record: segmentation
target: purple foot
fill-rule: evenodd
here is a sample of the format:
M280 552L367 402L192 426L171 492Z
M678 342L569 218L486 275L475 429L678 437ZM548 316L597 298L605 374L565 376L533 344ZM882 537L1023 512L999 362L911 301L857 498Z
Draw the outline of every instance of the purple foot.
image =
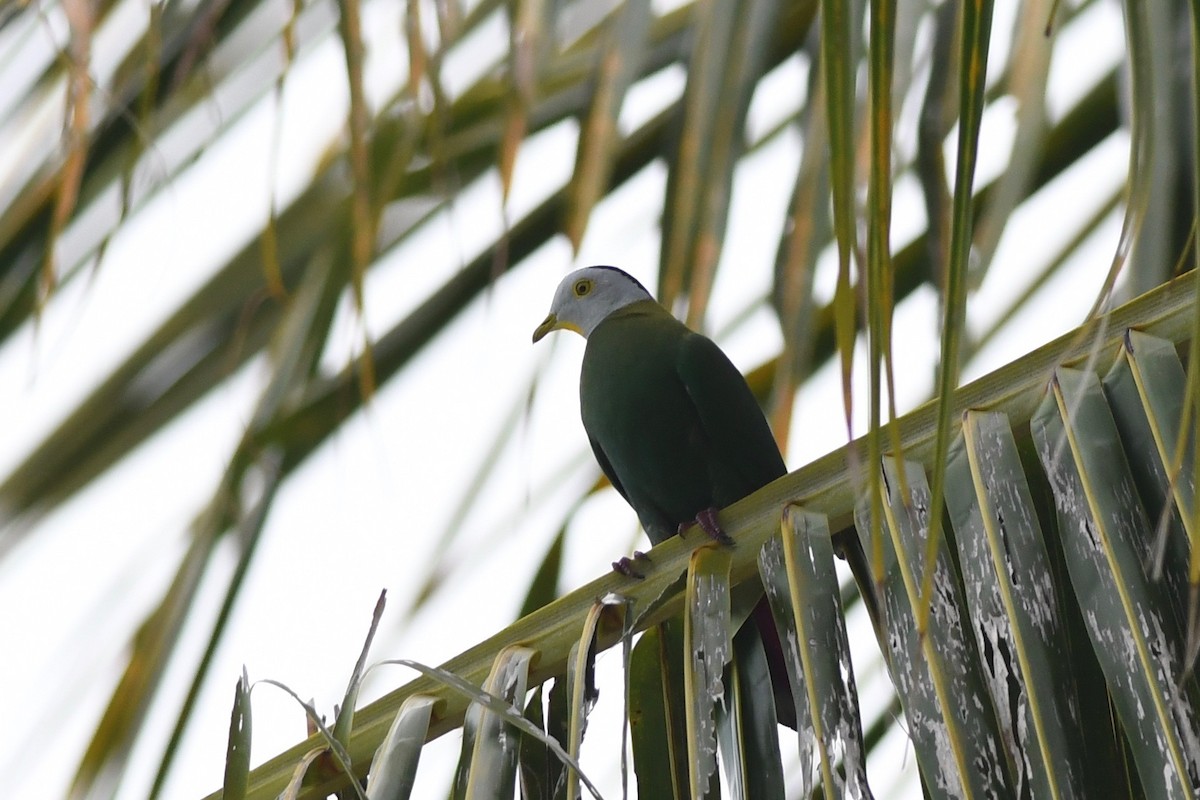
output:
M696 517L694 522L687 522L679 524L678 533L681 534L693 524L697 524L711 539L725 546L733 546L736 542L722 530L717 517L717 509L711 507L701 511Z
M632 559L624 556L611 563L614 571L624 576L640 580L645 578L645 576L636 565L639 561L651 562L649 558L645 553L639 551L635 551Z

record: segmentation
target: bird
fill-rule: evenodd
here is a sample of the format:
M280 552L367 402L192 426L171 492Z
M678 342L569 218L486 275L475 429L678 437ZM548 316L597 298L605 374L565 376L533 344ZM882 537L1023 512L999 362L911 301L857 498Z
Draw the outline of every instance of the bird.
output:
M657 545L695 522L717 541L730 542L719 523L717 512L787 473L786 466L764 414L740 371L711 339L688 328L660 305L637 279L615 266L589 266L569 273L556 288L548 315L532 334L535 344L554 330L569 330L584 336L586 343L580 374L580 406L583 425L598 464L611 483L635 511L649 539ZM783 652L765 595L760 595L751 615L766 650L778 721L795 729L797 719ZM613 563L618 572L638 577L636 564L625 558Z

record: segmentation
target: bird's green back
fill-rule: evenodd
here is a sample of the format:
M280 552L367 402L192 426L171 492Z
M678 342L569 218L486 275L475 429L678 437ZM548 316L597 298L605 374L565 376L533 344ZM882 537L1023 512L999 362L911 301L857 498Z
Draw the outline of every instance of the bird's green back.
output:
M643 300L612 313L589 335L581 372L580 394L583 422L603 471L633 506L652 541L659 543L706 509L728 506L785 473L785 466L765 418L740 372L711 340L688 329L657 303Z

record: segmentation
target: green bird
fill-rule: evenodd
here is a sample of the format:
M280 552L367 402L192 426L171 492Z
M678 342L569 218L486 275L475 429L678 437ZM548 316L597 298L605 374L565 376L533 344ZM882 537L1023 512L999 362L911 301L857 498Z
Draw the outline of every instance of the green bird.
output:
M694 522L719 541L729 541L717 522L717 510L741 499L786 473L785 464L761 409L739 370L713 341L689 329L660 305L636 279L614 266L592 266L572 272L558 285L549 314L533 333L535 343L554 330L573 330L587 339L580 380L581 416L596 459L613 486L631 505L652 542L658 544ZM766 650L779 721L795 729L795 709L778 635L764 594L752 614ZM613 565L621 573L637 575L634 564L624 557Z
M715 513L786 473L786 467L762 411L740 372L710 339L687 328L656 301L637 279L614 267L598 266L576 270L559 283L549 315L533 333L534 343L558 328L575 331L587 340L580 378L581 416L594 453L604 473L635 510L650 539L657 545L695 521L713 536L722 537Z

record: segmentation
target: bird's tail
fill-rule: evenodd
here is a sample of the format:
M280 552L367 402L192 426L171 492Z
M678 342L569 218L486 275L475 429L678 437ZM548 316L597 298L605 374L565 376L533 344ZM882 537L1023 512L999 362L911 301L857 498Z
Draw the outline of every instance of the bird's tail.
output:
M769 669L778 722L797 731L796 711L783 648L766 595L764 594L754 608L751 615L762 641Z

